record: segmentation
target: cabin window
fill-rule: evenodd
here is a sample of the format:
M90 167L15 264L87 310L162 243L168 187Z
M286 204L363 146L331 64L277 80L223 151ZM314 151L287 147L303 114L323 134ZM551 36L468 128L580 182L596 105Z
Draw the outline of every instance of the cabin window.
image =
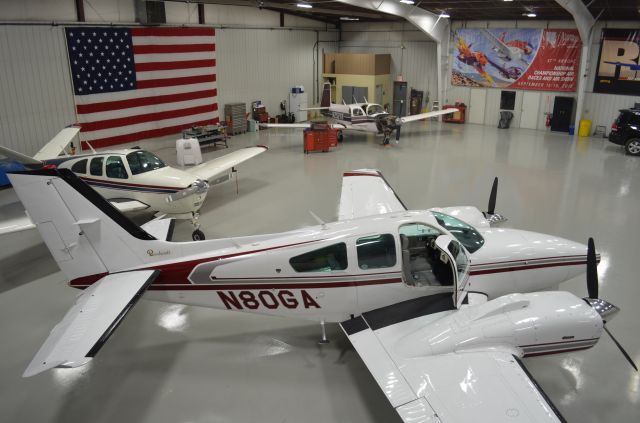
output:
M102 169L104 157L96 157L91 160L90 165L90 174L96 176L102 176L103 172Z
M120 156L109 156L106 161L106 176L110 178L127 179L128 175L123 162Z
M165 167L166 165L161 159L152 153L144 150L140 150L127 154L126 157L132 174L135 175L143 173Z
M72 172L76 173L85 174L86 174L87 171L87 167L88 159L83 159L74 163L71 168Z
M396 250L394 237L390 234L381 234L359 238L356 243L357 249L358 262L360 269L366 270L393 267L396 263Z
M382 113L384 112L384 110L381 105L375 104L370 104L368 107L367 112L369 116L370 116Z
M361 108L357 107L352 109L352 115L355 116L364 116L364 112Z
M453 257L455 261L456 270L458 275L458 280L463 280L468 266L468 259L466 255L463 250L462 246L456 241L451 241L447 248Z
M338 243L319 249L308 252L291 258L289 262L293 269L297 272L327 272L346 269L348 265L347 260L347 249L345 243Z
M482 247L484 243L484 239L476 229L461 220L449 215L443 213L432 211L433 216L434 216L439 224L445 228L466 248L469 253L473 253Z

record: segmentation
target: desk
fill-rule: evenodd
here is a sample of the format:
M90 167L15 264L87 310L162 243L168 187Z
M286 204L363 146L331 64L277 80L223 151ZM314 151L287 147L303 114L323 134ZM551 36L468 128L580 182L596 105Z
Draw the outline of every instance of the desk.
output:
M226 131L224 126L210 125L209 126L199 127L193 127L182 131L182 136L184 139L193 138L197 139L201 146L214 145L222 144L226 148L228 148Z

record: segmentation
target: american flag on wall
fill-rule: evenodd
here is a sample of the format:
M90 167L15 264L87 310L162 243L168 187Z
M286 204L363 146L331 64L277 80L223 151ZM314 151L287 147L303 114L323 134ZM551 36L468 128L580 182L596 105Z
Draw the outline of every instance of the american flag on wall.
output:
M81 127L80 138L96 148L178 133L183 129L192 126L219 122L216 81L215 28L127 27L66 27L66 35L77 116Z

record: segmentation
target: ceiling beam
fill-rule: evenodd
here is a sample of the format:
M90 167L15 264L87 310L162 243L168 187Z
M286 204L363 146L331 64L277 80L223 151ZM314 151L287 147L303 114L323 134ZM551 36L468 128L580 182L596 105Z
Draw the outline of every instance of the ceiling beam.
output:
M258 8L258 3L261 3L262 8L274 10L286 10L297 14L304 13L306 18L307 13L312 15L315 13L319 14L336 16L336 17L348 15L348 16L355 17L380 20L385 18L384 13L374 13L358 10L348 10L350 11L318 7L315 6L311 9L302 9L291 3L282 3L267 1L260 2L255 0L196 0L201 3L222 5L243 6L247 7ZM355 1L354 5L359 6L359 2Z

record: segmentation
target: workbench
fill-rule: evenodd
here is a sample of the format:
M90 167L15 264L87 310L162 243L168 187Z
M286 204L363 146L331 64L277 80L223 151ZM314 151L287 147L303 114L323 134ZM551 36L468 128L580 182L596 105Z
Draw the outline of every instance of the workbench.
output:
M219 143L228 149L226 128L221 125L208 125L206 126L191 127L182 131L182 136L184 139L193 138L197 139L200 146L206 146L211 145L218 146Z

